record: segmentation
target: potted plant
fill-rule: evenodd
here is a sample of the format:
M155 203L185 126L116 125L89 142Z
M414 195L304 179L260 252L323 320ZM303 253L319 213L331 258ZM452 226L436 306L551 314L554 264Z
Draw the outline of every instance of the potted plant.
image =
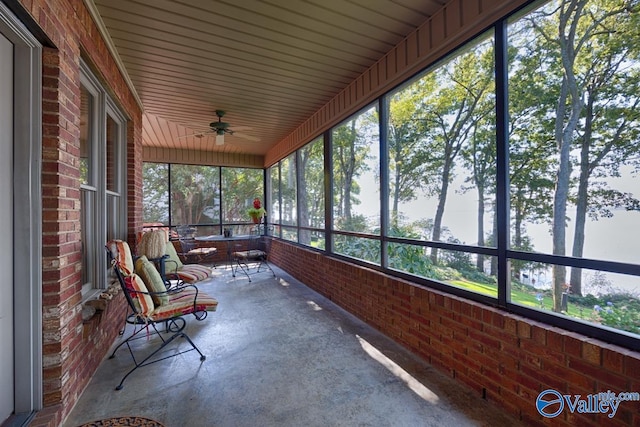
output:
M255 198L253 201L253 207L249 208L248 211L249 216L250 216L255 224L260 223L262 218L266 213L266 210L261 206L261 202L259 198Z

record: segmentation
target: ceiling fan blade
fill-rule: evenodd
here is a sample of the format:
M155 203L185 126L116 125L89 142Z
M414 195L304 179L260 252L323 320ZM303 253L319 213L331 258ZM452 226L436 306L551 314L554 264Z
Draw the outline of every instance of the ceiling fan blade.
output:
M237 131L248 131L253 129L247 126L240 126L231 128L232 126L228 123L222 121L222 117L225 115L225 111L221 110L216 110L215 113L218 118L218 121L211 122L208 129L200 131L200 127L194 124L189 126L191 131L197 131L192 134L180 136L178 138L182 138L195 137L200 138L212 136L215 136L215 145L220 146L224 145L224 139L225 135L234 136L248 140L257 142L261 140L260 138L241 133L237 133ZM208 138L207 142L211 141Z
M182 139L192 137L201 138L207 136L208 133L211 133L209 132L195 132L197 133L193 133L185 135L178 136L178 139Z
M245 134L239 133L234 131L232 135L241 138L248 140L248 141L257 142L258 142L262 140L260 138Z

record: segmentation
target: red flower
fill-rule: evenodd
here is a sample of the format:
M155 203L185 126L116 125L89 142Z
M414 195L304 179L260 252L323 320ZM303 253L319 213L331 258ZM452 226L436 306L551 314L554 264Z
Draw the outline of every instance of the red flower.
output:
M253 202L253 205L255 209L260 209L261 207L261 202L259 198L255 198Z

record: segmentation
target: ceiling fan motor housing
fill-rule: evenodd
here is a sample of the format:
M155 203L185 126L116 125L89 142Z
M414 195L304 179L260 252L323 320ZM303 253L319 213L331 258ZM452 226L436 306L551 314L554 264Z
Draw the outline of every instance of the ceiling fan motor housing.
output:
M210 123L210 127L213 131L214 129L218 135L222 135L226 132L231 133L228 129L230 123L222 122L222 118L225 114L225 111L221 110L216 110L215 113L218 117L218 121L216 122L212 122Z
M209 126L214 129L219 130L225 130L229 127L229 123L218 121L220 122L211 122Z

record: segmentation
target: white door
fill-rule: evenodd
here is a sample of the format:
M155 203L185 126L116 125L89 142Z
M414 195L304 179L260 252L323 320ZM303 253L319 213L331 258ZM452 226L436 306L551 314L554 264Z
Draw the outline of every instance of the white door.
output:
M14 412L14 324L13 299L14 288L13 273L13 68L13 44L0 33L0 201L0 225L10 233L0 239L0 271L2 275L0 282L0 425Z

